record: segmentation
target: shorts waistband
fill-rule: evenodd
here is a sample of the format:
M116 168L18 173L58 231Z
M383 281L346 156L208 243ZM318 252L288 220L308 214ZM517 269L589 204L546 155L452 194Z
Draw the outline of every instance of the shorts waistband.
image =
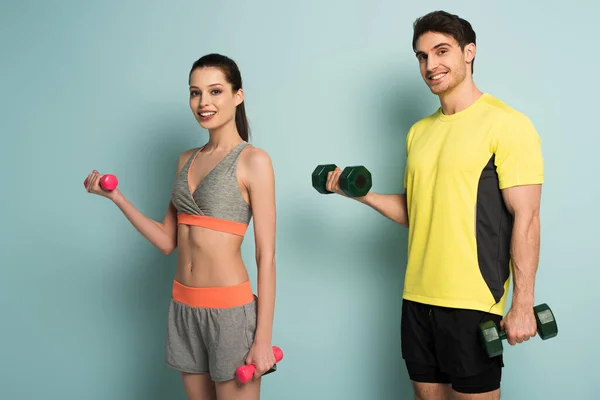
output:
M176 301L193 307L210 308L226 308L235 307L247 304L253 301L255 297L249 280L237 285L221 287L191 287L174 280L172 291L172 298Z

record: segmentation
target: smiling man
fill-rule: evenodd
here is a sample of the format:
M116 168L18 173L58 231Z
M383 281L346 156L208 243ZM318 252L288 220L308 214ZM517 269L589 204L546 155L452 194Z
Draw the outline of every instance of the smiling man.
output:
M501 372L504 365L502 357L489 358L479 337L479 323L490 319L507 332L508 343L512 345L526 341L537 333L534 312L534 284L539 255L539 209L544 170L540 139L528 117L488 93L482 93L473 82L473 68L476 51L476 36L470 22L444 11L436 11L417 19L414 24L413 46L422 77L431 92L439 97L441 107L411 127L406 140L407 158L403 194L382 194L371 192L356 200L371 207L386 217L409 229L408 258L403 297L401 334L403 356L418 399L499 399ZM338 170L329 174L327 189L341 195ZM512 275L513 289L510 308L506 314L507 294Z
M409 233L409 253L405 284L402 321L402 352L418 399L498 399L503 362L502 357L488 358L479 338L478 325L490 319L507 332L510 345L525 341L537 333L534 315L534 282L539 253L539 208L544 169L539 136L528 117L491 95L480 91L473 81L473 68L476 51L476 35L469 21L443 11L437 11L419 18L414 24L413 46L422 77L432 93L438 96L441 106L436 112L413 125L406 138L407 158L405 185ZM514 289L510 308L503 320L512 267Z

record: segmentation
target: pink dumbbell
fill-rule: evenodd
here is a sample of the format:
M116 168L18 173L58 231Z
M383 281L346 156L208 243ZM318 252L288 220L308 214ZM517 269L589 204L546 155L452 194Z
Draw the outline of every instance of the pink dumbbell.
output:
M100 179L100 185L102 189L106 191L110 191L114 190L117 186L118 184L118 180L116 176L111 174L104 174ZM88 188L87 187L88 181L87 177L84 182L84 187Z
M242 383L246 383L251 380L255 373L256 369L254 365L243 365L238 367L236 371L236 376L238 380ZM283 359L283 353L281 349L276 346L272 346L276 362L277 363Z

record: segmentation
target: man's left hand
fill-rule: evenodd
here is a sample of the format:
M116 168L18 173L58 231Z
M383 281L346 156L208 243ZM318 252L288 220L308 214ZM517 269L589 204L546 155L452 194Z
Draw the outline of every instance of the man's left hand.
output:
M536 336L537 326L533 309L533 306L521 306L513 304L504 318L500 323L500 329L505 331L508 343L512 346L518 343L529 340L532 337Z

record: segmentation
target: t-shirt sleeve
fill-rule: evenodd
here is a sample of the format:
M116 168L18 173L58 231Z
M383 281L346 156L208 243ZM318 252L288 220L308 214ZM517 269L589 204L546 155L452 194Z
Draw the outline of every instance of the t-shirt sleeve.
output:
M494 150L495 156L495 163L499 178L499 185L500 189L523 185L540 184L544 183L544 165L541 147L541 141L537 131L530 120L524 115L518 112L509 116L497 136Z

